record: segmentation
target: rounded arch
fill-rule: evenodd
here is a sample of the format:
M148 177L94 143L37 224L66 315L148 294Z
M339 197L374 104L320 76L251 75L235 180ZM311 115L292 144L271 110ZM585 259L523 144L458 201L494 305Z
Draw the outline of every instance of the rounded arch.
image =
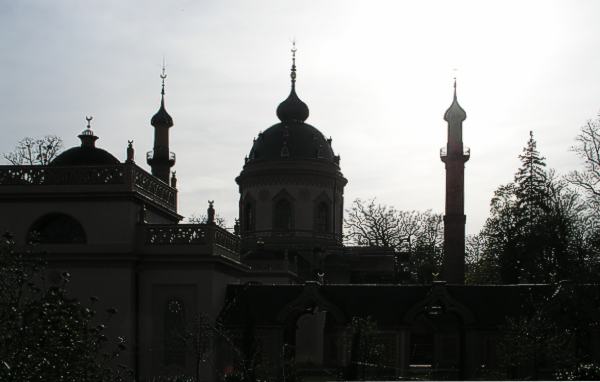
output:
M81 223L70 215L55 212L46 214L40 217L33 223L28 231L27 238L28 241L34 241L45 244L82 244L87 243L87 237L84 229Z
M255 231L256 227L256 204L255 199L248 192L242 201L242 211L241 215L242 219L242 228L243 232L248 232Z
M475 322L475 318L472 312L465 306L451 296L448 292L444 282L434 282L434 283L426 298L414 305L406 312L402 318L402 322L410 324L414 322L418 315L425 313L432 316L444 313L452 313L459 317L464 325L471 325Z
M292 231L295 225L294 218L294 198L284 189L277 194L273 199L273 221L272 226L275 231Z
M164 364L168 366L173 365L184 367L186 359L184 334L185 328L185 320L186 308L182 298L172 297L167 300L164 309Z

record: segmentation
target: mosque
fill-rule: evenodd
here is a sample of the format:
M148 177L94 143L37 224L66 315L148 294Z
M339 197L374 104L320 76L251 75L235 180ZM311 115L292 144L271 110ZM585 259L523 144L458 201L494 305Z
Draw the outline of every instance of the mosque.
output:
M145 155L150 173L138 165L131 141L124 162L97 145L98 138L91 127L91 117L79 137L82 145L65 150L46 166L0 166L0 229L11 231L22 249L35 233L50 265L50 279L58 279L64 270L72 273L71 289L82 299L95 296L119 310L110 327L111 334L126 337L129 346L122 359L143 380L166 375L194 374L196 360L177 334L202 314L219 321L242 351L232 351L227 343L213 345L219 349L201 368L208 382L239 366L239 357L253 360L255 373L271 380L308 381L332 379L358 359L346 330L355 317L368 318L377 324L376 338L382 349L378 371L383 378L396 379L433 371L452 379L476 378L482 367L492 367L497 361L495 344L506 316L519 311L525 297L524 286L464 286L465 261L464 166L470 155L462 141L462 125L467 115L458 103L455 84L454 97L443 117L447 123L448 145L439 153L446 168L446 197L443 280L427 285L402 283L402 256L390 248L346 247L342 242L345 179L331 141L308 122L309 108L296 94L296 61L294 48L290 95L275 109L279 122L257 135L236 181L239 191L239 218L233 233L216 224L213 204L209 202L207 222L203 224L182 224L177 204L176 157L168 142L174 122L165 107L165 76L163 70L160 109L150 120L154 130L154 148Z

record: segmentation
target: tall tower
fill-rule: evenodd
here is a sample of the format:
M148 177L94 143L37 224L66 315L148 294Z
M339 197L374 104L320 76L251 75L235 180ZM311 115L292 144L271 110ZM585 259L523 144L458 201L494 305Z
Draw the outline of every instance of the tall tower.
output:
M464 213L464 165L470 158L470 149L464 148L462 140L462 123L466 118L466 113L458 103L456 91L456 78L454 84L454 96L452 104L445 113L444 119L448 124L448 139L446 148L441 148L440 157L445 164L446 172L446 191L444 225L444 254L442 274L443 279L449 283L464 284L465 252L465 229L466 217Z
M147 162L151 169L152 174L169 185L170 168L175 164L175 154L169 151L169 130L173 125L173 121L171 116L167 112L164 105L165 85L166 74L164 64L160 76L162 80L161 101L160 107L156 114L151 118L151 125L154 126L154 146L153 150L147 153Z

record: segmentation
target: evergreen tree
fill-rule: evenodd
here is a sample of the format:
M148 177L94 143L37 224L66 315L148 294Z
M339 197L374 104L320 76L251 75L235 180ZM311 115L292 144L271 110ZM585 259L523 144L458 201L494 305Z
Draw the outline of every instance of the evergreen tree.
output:
M520 281L539 282L545 270L543 266L546 255L544 250L548 240L548 231L545 226L545 219L549 209L548 175L546 171L544 159L537 149L537 144L530 130L530 137L525 148L520 156L521 166L515 175L514 184L515 205L517 234L515 238L517 243L516 254L521 267L519 277Z
M554 172L546 170L544 160L537 149L536 142L530 132L530 137L520 157L521 165L515 175L513 183L499 187L495 193L491 203L491 212L481 233L482 239L485 245L481 252L477 265L470 267L473 271L481 273L484 269L487 274L470 274L470 280L492 280L497 279L490 273L495 270L503 283L521 283L526 282L549 283L580 276L586 267L586 256L589 252L588 237L593 237L586 228L585 215L585 206L576 192L568 188L566 182L556 177Z

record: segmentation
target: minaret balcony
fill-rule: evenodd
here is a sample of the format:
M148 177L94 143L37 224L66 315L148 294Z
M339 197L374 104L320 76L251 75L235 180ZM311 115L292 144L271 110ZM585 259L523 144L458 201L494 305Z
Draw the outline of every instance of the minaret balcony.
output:
M462 153L462 155L458 153L451 153L449 156L457 158L456 157L460 158L465 162L469 160L470 156L470 148L468 147L464 147ZM448 152L446 147L442 147L441 149L440 147L440 158L444 163L448 157Z
M150 166L154 163L162 161L166 159L168 160L169 166L173 166L174 165L176 160L176 156L174 152L169 152L167 158L164 157L163 153L159 152L155 150L150 150L152 151L148 151L146 156L147 158L147 162Z

